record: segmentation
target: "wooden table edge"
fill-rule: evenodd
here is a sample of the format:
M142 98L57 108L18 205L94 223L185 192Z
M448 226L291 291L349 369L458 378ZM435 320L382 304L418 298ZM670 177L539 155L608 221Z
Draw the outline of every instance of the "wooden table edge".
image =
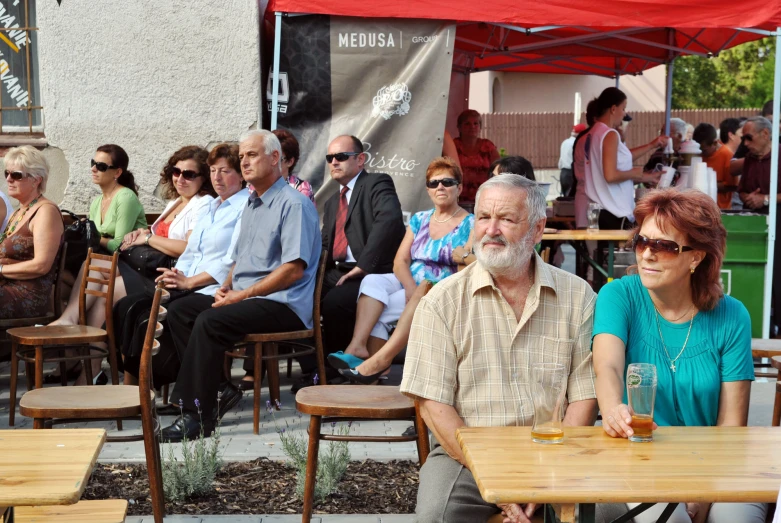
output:
M9 507L32 506L73 505L77 503L81 498L86 488L87 483L95 466L100 453L107 438L107 430L100 428L88 428L86 429L53 429L45 430L49 433L55 433L55 431L72 430L91 432L96 432L100 431L101 435L99 444L96 448L85 471L84 478L80 480L76 491L72 496L46 499L47 498L37 498L33 500L27 500L16 501L8 504ZM31 503L26 502L31 501Z

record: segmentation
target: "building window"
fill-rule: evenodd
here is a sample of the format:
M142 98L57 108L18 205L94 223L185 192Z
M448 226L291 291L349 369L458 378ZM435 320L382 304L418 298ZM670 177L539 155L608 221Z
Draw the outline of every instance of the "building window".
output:
M36 18L35 0L0 0L0 132L5 133L30 133L42 131L42 108L40 102L39 72L37 51L38 41Z

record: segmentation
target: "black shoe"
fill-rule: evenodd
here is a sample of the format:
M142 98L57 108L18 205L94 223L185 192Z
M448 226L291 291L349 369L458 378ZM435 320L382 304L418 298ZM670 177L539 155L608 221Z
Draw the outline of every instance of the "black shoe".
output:
M338 371L341 376L352 382L367 385L373 384L379 380L382 374L388 370L389 367L377 373L367 376L363 375L355 369L339 369Z
M101 370L93 379L93 385L107 385L109 380L107 374L106 376L105 372Z
M254 388L254 379L252 380L245 380L243 379L238 382L237 388L242 391L246 391L253 390Z
M417 431L415 425L410 425L402 434L403 437L408 437L415 436L417 435Z
M219 400L215 405L212 415L212 419L216 421L224 416L224 414L236 406L239 402L243 394L239 389L228 382L223 391L219 393Z
M70 381L74 380L79 377L82 370L82 366L80 362L78 362L66 371L66 380ZM51 373L43 378L43 384L61 384L61 375L52 373Z
M200 418L197 414L186 412L178 417L172 425L163 429L161 433L161 441L170 443L177 442L181 442L185 437L189 440L193 440L199 437L203 430L203 437L209 437L213 431L213 425L210 420L203 420L203 425Z

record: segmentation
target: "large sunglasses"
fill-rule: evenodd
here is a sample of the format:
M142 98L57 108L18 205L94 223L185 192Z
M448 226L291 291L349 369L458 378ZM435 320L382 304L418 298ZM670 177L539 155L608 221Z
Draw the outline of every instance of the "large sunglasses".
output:
M101 172L105 172L110 169L116 169L117 167L108 164L104 162L97 162L93 159L91 159L91 167L95 167L97 170Z
M689 246L679 246L676 242L669 240L651 239L636 233L632 241L634 250L638 254L642 254L646 249L650 249L653 254L663 253L666 254L677 255L683 252L693 250L693 248Z
M10 178L15 181L19 181L28 176L30 176L28 174L21 171L13 171L5 170L4 173L5 178L11 177Z
M339 152L341 153L329 154L326 155L326 160L328 164L332 163L334 159L340 162L346 162L350 157L355 156L362 154L358 152Z
M459 184L458 180L451 178L446 178L442 179L428 180L425 183L427 188L432 189L436 189L440 183L447 188L455 186Z
M183 170L177 167L172 167L171 170L172 175L177 177L181 176L185 178L185 179L189 181L193 180L199 176L199 172L192 170Z

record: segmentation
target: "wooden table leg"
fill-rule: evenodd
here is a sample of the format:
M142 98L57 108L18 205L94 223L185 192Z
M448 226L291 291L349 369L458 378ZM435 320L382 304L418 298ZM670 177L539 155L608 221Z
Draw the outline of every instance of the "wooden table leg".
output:
M41 389L43 385L43 346L35 346L35 389Z
M552 504L555 512L560 522L561 523L575 523L575 509L576 505L572 504Z
M304 503L302 515L302 523L309 523L312 515L314 502L314 496L320 437L321 423L321 416L312 415L310 418L308 448L306 472L304 495Z

